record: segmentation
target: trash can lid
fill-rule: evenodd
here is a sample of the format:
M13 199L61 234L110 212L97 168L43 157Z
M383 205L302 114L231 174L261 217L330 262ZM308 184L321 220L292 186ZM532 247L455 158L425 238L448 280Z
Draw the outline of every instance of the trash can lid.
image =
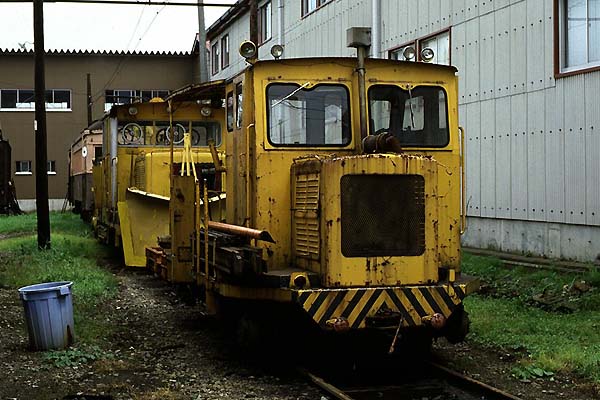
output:
M59 282L53 282L37 284L27 286L17 289L21 293L37 293L50 291L60 289L64 287L69 288L74 283L71 281L61 281Z

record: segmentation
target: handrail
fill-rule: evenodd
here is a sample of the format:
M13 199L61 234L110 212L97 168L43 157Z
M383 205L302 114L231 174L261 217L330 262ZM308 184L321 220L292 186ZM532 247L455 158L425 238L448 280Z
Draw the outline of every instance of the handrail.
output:
M465 151L465 131L463 127L459 125L460 137L460 159L461 181L461 205L460 228L459 232L462 236L465 233L467 228L466 207L466 180L465 176L466 172Z

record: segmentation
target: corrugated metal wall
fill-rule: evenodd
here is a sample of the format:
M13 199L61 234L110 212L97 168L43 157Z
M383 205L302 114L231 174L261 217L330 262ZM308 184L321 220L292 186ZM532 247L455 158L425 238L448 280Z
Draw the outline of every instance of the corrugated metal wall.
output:
M478 227L465 237L466 244L558 256L587 259L600 252L600 239L587 240L591 228L600 237L600 155L600 71L555 80L553 62L554 20L552 0L382 0L382 49L387 55L387 50L443 29L451 28L451 63L459 69L459 119L466 129L468 214ZM351 26L371 26L371 0L336 0L301 19L300 1L286 0L285 5L285 57L355 55L355 50L346 48L346 29ZM246 36L248 20L244 18L232 26L232 50ZM277 1L273 0L273 39L261 47L261 57L270 57L267 50L277 41ZM557 225L539 223L582 225L580 238L569 228L569 240L564 242ZM569 242L586 241L577 245L587 246L581 258L568 250ZM238 61L229 73L243 69L243 63ZM506 221L502 228L497 226L498 219ZM232 60L240 60L236 52L232 51ZM553 241L563 245L554 246Z

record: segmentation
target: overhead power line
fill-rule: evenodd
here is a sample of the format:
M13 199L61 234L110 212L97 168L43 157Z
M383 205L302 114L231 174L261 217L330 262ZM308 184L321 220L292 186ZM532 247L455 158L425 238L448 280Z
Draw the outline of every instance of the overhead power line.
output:
M178 2L156 1L149 1L109 0L55 0L44 0L44 3L68 3L91 4L116 4L123 5L162 6L168 5L171 6L188 6L199 7L199 3L195 2L191 3L187 2ZM235 6L235 3L206 3L201 5L203 7L231 7ZM32 0L2 0L1 3L32 3Z
M119 61L119 62L113 73L107 82L103 86L100 90L95 93L92 100L94 103L104 95L104 91L111 85L118 76L124 66L125 61L131 56L129 55L124 55ZM166 5L157 11L150 23L139 39L133 51L135 51L153 24L160 13L165 9ZM132 39L135 34L135 30L132 36ZM140 19L141 21L141 14Z

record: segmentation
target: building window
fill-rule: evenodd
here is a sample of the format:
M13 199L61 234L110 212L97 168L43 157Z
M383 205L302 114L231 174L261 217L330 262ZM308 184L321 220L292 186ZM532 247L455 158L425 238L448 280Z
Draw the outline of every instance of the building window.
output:
M35 97L34 90L30 89L0 89L0 111L35 111ZM71 111L71 91L64 89L50 89L45 91L45 102L47 111Z
M122 90L105 90L105 104L104 111L107 112L115 105L139 102L147 102L154 98L166 98L169 94L169 90L141 90L126 89Z
M47 174L50 175L56 175L56 161L54 160L48 160L47 163Z
M31 175L32 173L32 162L29 160L19 160L17 161L16 162L16 175Z
M70 90L46 90L46 110L66 110L71 109L71 94Z
M304 16L312 12L327 3L331 1L332 0L302 0L302 16Z
M267 42L271 37L271 25L272 21L271 14L271 2L269 1L260 7L258 11L258 45Z
M219 71L219 64L220 60L219 53L219 45L220 44L216 43L212 45L212 74L217 74Z
M591 68L600 67L600 0L559 0L559 18L555 19L559 25L559 33L560 37L558 41L560 54L559 59L559 71L564 73Z
M226 35L221 38L221 68L223 69L229 66L229 39L228 35Z
M445 65L450 65L450 30L445 30L445 31L423 37L414 41L393 49L389 51L389 58L392 59L406 61L423 61L421 55L422 50L426 48L432 49L434 53L434 56L430 63ZM415 56L409 59L405 58L405 50L409 47L415 48Z

